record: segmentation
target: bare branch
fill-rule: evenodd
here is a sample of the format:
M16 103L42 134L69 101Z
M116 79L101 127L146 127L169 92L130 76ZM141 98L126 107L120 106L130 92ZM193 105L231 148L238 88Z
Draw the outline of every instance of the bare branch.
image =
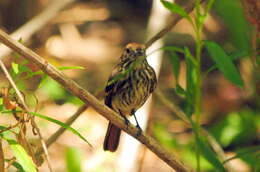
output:
M145 43L146 48L150 47L153 43L161 38L171 30L182 18L181 16L177 14L173 14L171 18L172 19L166 27L165 27L159 32ZM189 12L188 13L192 12L195 6L195 0L192 0L188 1L185 7L184 6L185 11ZM206 0L201 0L201 4L202 3Z
M6 45L21 55L28 60L34 63L43 71L63 86L63 87L86 103L93 107L94 109L111 122L144 144L148 148L169 165L174 169L179 172L185 172L189 171L177 157L171 152L169 152L162 147L152 138L143 133L137 136L138 130L135 126L131 125L133 124L126 125L122 117L106 106L102 103L95 97L87 91L81 87L74 81L70 79L66 76L60 71L50 64L47 61L31 50L14 40L7 34L0 29L0 40Z

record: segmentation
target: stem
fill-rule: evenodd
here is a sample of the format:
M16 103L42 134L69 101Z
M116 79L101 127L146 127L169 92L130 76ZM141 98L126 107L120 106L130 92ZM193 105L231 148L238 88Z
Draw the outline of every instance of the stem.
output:
M198 140L199 140L200 126L201 106L201 82L201 53L203 44L201 38L202 26L203 26L201 22L200 24L199 18L201 13L200 9L199 0L196 0L196 12L195 25L194 29L195 29L196 36L195 41L196 39L196 55L195 57L197 61L196 72L197 79L195 91L195 123L194 127L195 131L195 139ZM198 144L196 146L196 156L197 172L200 172L200 152Z
M198 42L196 44L196 57L198 64L196 68L197 81L196 85L195 100L195 136L197 141L199 138L200 129L200 125L201 107L201 72L200 68L201 64L200 56L201 52L201 46L202 48L201 42L199 39ZM200 172L200 151L198 145L196 147L196 152L197 168L197 172Z

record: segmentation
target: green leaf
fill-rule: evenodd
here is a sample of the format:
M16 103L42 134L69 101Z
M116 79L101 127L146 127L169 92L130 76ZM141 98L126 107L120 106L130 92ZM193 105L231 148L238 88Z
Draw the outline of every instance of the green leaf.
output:
M17 74L19 73L19 65L16 63L13 62L11 63L12 69L16 75Z
M54 80L49 77L47 76L49 75L44 75L42 78L42 79L38 87L39 88L41 88L41 92L42 91L47 94L50 98L54 100L65 99L66 97L66 90L59 84Z
M212 6L215 1L216 0L209 0L209 2L207 2L206 6L205 15L209 12L212 7Z
M81 155L79 151L75 148L68 148L66 151L66 159L67 171L70 172L79 172L83 171L81 169Z
M237 0L216 0L213 5L213 8L218 16L220 17L227 27L229 31L227 39L229 39L238 50L242 50L248 52L252 50L250 31L251 31L250 26L250 24L248 24L248 20L246 19L244 9L242 5L241 6L241 1Z
M179 84L177 84L175 90L176 93L182 96L186 96L187 93L186 92Z
M225 77L233 83L238 86L243 87L243 82L241 78L240 74L235 66L232 61L232 60L219 45L214 42L209 41L205 41L205 45L212 58L215 62L219 70L223 73Z
M26 172L20 164L16 162L13 162L12 165L13 166L19 171L17 172Z
M86 68L79 66L61 66L63 67L58 67L59 70L63 70L76 69L84 70Z
M200 15L197 17L197 21L200 27L204 24L205 18L206 20L207 15Z
M187 19L192 23L192 21L188 13L180 6L175 3L173 3L163 0L161 0L161 2L164 6L166 8L172 12L172 13L176 13L183 17Z
M184 51L183 48L178 47L174 46L166 46L159 49L162 50L173 52L183 53L184 55Z
M196 72L196 62L194 58L191 54L188 48L186 46L184 50L185 51L185 55L186 69L186 101L185 110L186 114L190 117L193 114L194 110L194 97L196 86L197 79Z
M81 138L84 141L91 147L93 146L79 133L79 132L70 126L62 122L52 118L38 113L31 112L29 113L33 115L49 121L54 123L65 128L70 131L74 134Z
M81 69L82 70L86 68L79 66L63 66L61 67L56 67L60 70L64 70L75 69ZM32 73L27 77L31 77L37 75L41 75L45 74L43 71L39 70L37 71Z
M241 58L248 57L250 54L248 52L244 51L237 51L239 52L234 52L229 55L233 61Z
M211 150L209 146L203 138L200 137L196 139L196 142L200 150L200 151L206 160L212 164L218 171L219 172L224 172L226 171L220 160L218 159L216 154Z
M176 79L177 82L178 80L180 68L180 60L176 53L175 52L171 52L170 55L170 61L172 65L172 69L175 77Z
M0 112L4 110L4 105L2 104L0 104Z
M20 165L23 167L24 171L29 172L37 172L36 167L36 166L33 162L31 158L27 153L24 148L20 145L14 140L8 139L6 139L13 153L13 154L16 158Z
M242 58L246 57L250 54L247 52L243 51L240 51L232 53L229 55L232 60L232 61ZM208 69L207 70L205 73L207 74L216 69L217 69L217 65L214 65L212 66Z
M19 65L19 69L20 73L25 72L31 72L31 69L25 65Z

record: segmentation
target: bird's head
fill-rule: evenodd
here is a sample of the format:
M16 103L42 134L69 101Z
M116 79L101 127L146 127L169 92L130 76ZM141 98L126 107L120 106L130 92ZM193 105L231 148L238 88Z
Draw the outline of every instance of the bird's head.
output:
M124 49L123 55L121 56L121 60L127 60L125 59L132 61L136 60L138 57L145 56L145 45L136 43L129 43L129 45L128 43Z

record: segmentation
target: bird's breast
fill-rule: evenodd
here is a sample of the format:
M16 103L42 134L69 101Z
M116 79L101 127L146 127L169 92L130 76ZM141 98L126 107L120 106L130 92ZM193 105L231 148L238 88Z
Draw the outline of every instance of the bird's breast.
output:
M118 109L122 111L127 112L130 114L132 110L136 110L142 106L145 102L149 96L150 92L151 82L153 81L149 72L149 70L145 70L139 69L138 70L134 70L128 74L128 76L124 78L124 79L120 81L121 85L119 83L118 86L119 86L116 90L116 94L113 96L112 101L112 105L114 109Z

